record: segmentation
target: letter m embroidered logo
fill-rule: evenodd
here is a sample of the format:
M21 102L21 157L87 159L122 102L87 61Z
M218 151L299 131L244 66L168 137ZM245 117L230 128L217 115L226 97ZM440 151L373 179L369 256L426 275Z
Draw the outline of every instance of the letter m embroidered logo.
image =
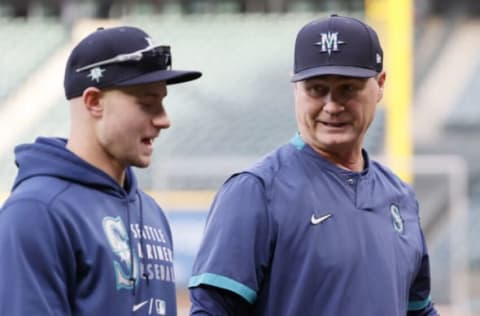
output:
M315 44L321 47L321 52L326 52L330 55L332 51L338 51L338 45L343 44L344 44L344 42L338 40L338 32L334 32L334 33L329 32L327 33L321 33L321 41L316 43Z

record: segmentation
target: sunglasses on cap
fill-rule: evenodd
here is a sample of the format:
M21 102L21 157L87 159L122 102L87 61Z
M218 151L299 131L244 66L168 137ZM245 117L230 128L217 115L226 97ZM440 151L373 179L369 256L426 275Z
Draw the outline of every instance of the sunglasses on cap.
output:
M171 70L171 59L170 46L147 46L149 47L130 53L120 54L112 58L90 64L76 69L76 72L79 72L101 66L130 62L136 62L141 63L159 70Z

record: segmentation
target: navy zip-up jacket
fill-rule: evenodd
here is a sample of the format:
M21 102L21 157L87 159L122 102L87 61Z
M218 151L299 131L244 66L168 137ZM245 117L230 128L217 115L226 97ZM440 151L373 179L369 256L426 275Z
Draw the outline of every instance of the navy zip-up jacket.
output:
M247 316L438 316L430 298L430 281L429 258L420 223L418 204L413 189L381 165L370 159L364 150L365 168L362 172L348 171L333 164L318 154L297 134L290 143L278 148L250 168L229 178L217 194L208 215L203 240L194 263L190 286L192 305L190 316L220 315Z

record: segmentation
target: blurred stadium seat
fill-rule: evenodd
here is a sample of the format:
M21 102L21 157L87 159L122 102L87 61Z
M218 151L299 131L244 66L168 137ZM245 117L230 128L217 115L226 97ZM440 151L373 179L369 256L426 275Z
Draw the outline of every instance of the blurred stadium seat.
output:
M68 34L67 30L57 21L50 19L34 19L26 21L15 19L0 17L0 50L2 53L0 60L0 68L3 74L0 78L0 101L9 94L23 81L28 78L29 74L66 41Z

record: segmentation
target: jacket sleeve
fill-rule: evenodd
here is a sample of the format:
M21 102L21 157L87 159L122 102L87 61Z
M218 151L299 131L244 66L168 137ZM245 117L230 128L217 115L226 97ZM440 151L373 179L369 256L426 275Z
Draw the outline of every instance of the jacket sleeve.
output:
M439 316L438 312L435 309L432 303L430 302L429 301L428 305L420 310L414 310L408 311L408 312L407 316Z
M35 200L23 200L21 201L7 201L0 211L0 247L1 251L0 264L0 315L70 315L71 311L68 302L68 292L66 284L66 258L70 255L60 246L64 243L58 235L59 228L49 213L45 205Z
M421 264L413 283L410 288L409 299L408 312L407 316L438 316L439 314L435 309L431 301L430 290L430 271L429 258L425 241L424 237L422 232L422 241L424 252L422 258Z
M189 288L193 289L199 286L208 286L226 290L236 294L252 305L256 302L258 291L266 275L273 248L274 229L266 208L267 203L263 183L255 176L248 174L240 174L227 181L217 195L208 215L204 235L192 269L192 276L189 282Z
M252 305L250 304L244 299L235 293L215 287L205 286L202 285L191 289L190 292L190 298L192 303L190 313L191 316L211 316L216 315L247 316L252 314Z

